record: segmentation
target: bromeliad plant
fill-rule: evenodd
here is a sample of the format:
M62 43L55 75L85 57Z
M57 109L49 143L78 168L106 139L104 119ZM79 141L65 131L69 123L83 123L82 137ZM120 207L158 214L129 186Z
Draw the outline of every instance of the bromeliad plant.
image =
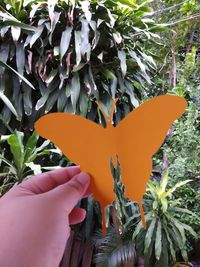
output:
M16 131L9 135L1 135L1 141L0 145L1 150L0 159L0 166L2 171L0 174L1 178L0 194L2 194L16 183L20 183L23 179L32 174L37 174L41 173L42 166L39 164L35 164L35 160L40 157L44 155L49 154L50 150L48 146L51 141L44 141L39 147L37 144L39 137L34 131L30 137L29 137L25 145L24 137L24 133L22 132Z
M112 174L114 181L114 185L115 199L112 205L108 206L106 210L106 219L107 231L104 237L98 232L94 234L93 238L96 248L93 261L96 267L101 267L130 267L134 266L138 259L136 254L135 243L130 237L133 231L133 227L135 227L134 222L136 223L139 216L139 211L137 206L132 202L125 197L125 188L121 180L121 172L120 163L117 157L117 164L115 168L111 159L110 166Z
M167 188L169 181L168 171L166 172L160 181L149 181L144 203L146 210L146 215L147 227L146 232L142 227L141 221L137 226L133 234L133 239L135 241L138 252L144 255L145 262L145 266L152 267L150 266L166 267L170 266L179 259L183 259L187 263L188 259L186 243L186 231L194 238L198 236L191 227L181 222L180 217L181 213L187 216L195 216L195 214L188 209L182 208L180 199L175 199L173 196L177 189L189 183L192 180L187 180L179 182L169 189Z
M181 260L188 262L186 239L186 235L195 238L198 236L191 227L181 221L181 216L186 215L189 217L197 217L196 214L185 208L181 200L174 197L174 194L177 190L190 182L190 180L182 181L176 184L172 187L169 187L169 177L167 171L159 182L154 180L148 183L148 187L143 202L144 209L146 214L145 217L147 224L146 230L144 229L140 220L139 211L136 204L125 198L125 189L120 176L120 165L118 164L116 169L111 166L114 179L115 188L114 189L116 198L109 210L107 214L107 220L109 226L106 236L96 240L97 246L97 252L94 258L94 262L99 264L99 266L134 266L133 264L144 258L144 267L168 267Z
M0 98L5 102L0 112L8 124L14 114L23 127L27 126L31 127L38 117L52 110L77 113L94 120L101 121L101 115L97 111L94 101L88 101L94 99L102 103L108 113L112 100L117 96L121 97L117 111L116 122L123 117L134 107L138 105L138 101L142 93L141 88L145 85L146 81L150 82L150 75L156 66L152 55L146 53L145 45L155 38L160 38L155 33L164 29L149 18L151 10L146 3L139 5L133 1L127 0L114 1L110 0L92 0L66 1L62 0L54 1L47 0L43 1L32 0L28 1L18 0L3 0L0 4L0 77L1 91ZM16 120L11 120L12 128L16 128Z

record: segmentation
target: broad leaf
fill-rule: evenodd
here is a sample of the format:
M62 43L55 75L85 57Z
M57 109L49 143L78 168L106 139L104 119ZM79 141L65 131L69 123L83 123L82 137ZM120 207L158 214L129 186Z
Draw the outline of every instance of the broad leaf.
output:
M66 27L65 31L62 32L62 34L60 44L60 61L62 61L63 57L67 51L68 50L71 39L72 27Z
M11 70L12 71L17 75L28 85L33 89L35 89L33 85L23 76L15 70L10 66L8 64L4 63L1 61L0 60L0 65L1 65L6 68Z
M17 119L18 117L18 115L16 110L11 102L8 97L4 94L2 94L4 93L0 91L0 97L2 100L10 110L16 117Z
M71 98L72 106L75 114L76 110L76 107L77 103L80 93L80 82L79 75L76 73L74 73L71 83Z

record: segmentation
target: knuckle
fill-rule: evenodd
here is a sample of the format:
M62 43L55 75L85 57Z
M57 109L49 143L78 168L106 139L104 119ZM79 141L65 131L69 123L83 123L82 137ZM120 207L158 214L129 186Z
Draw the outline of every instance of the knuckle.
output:
M77 180L76 182L72 181L69 183L69 187L73 190L78 192L82 192L82 187L81 182L80 184Z

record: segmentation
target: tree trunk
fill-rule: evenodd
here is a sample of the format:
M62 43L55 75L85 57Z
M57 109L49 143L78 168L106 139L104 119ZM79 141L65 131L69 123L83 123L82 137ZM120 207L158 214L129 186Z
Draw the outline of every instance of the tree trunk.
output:
M177 34L174 30L173 32L172 41L171 51L172 55L172 63L171 78L171 82L170 82L174 89L176 86L177 74L176 59L176 38Z
M186 55L190 52L192 47L194 36L194 31L192 31L191 33L190 31L189 44L186 51Z

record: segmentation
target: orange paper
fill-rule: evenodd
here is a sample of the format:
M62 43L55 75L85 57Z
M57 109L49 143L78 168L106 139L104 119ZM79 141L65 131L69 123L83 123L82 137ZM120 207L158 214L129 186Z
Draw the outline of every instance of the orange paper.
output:
M155 154L162 144L168 131L175 119L179 118L185 110L187 104L184 98L172 95L162 95L154 98L146 102L131 112L115 127L110 122L104 115L106 122L106 129L99 125L78 115L63 113L50 113L40 118L35 124L35 128L39 135L52 141L71 161L80 166L82 170L90 173L92 177L90 189L93 193L94 198L100 202L102 211L102 216L104 219L104 209L106 205L111 204L114 199L114 192L113 194L114 183L110 169L110 157L115 161L117 155L118 155L121 167L122 179L126 189L126 197L138 202L144 226L145 224L144 215L142 205L142 197L145 192L147 183L151 174L152 168L152 156ZM105 222L103 218L104 229L105 231ZM113 105L112 113L114 109Z

